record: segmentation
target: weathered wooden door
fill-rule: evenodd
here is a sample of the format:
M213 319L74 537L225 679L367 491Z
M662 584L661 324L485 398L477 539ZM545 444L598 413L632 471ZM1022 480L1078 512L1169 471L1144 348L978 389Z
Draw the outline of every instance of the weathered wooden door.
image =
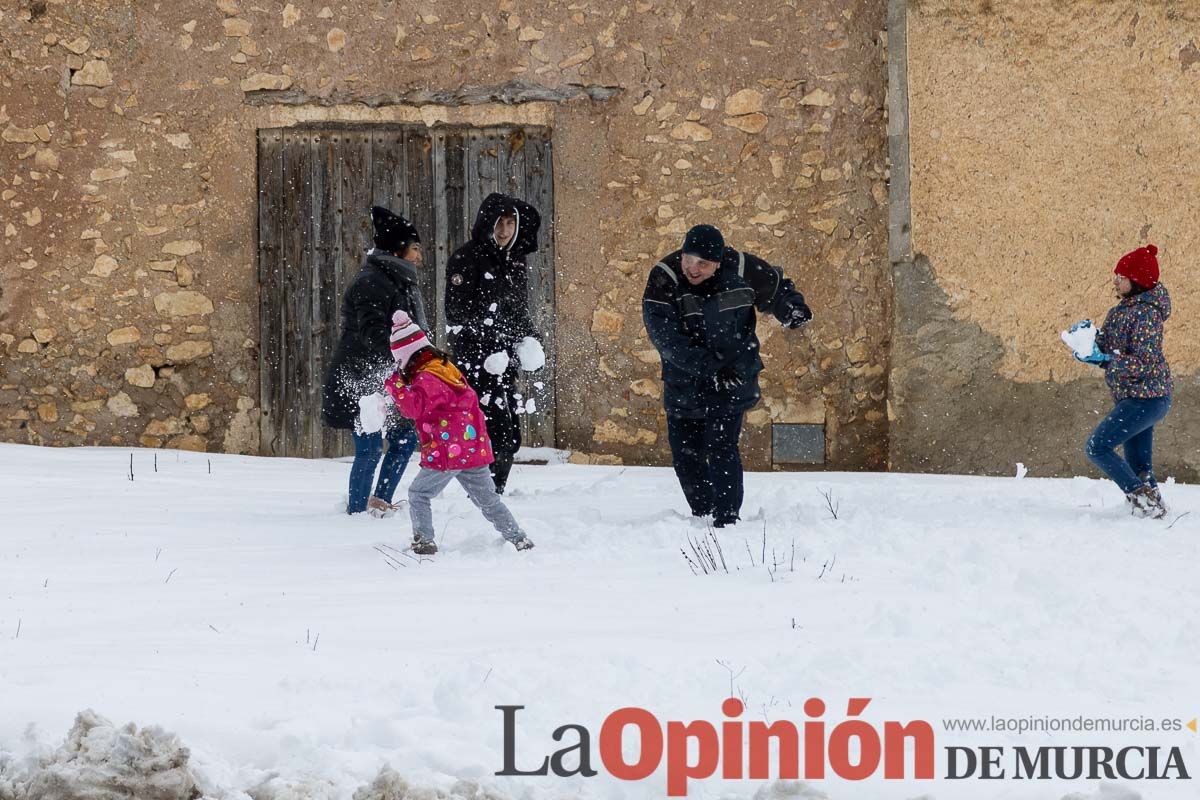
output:
M341 296L371 245L370 205L383 205L413 220L425 243L421 286L439 344L446 343L443 306L446 260L467 239L478 201L490 191L503 191L525 199L541 211L544 219L539 252L529 257L531 310L547 350L547 366L536 378L543 388L526 387L540 409L525 424L528 445L554 444L553 182L549 131L536 128L428 128L422 125L353 126L321 124L259 131L258 141L261 449L264 454L300 457L330 457L353 453L349 434L324 428L319 417L324 376L339 336Z

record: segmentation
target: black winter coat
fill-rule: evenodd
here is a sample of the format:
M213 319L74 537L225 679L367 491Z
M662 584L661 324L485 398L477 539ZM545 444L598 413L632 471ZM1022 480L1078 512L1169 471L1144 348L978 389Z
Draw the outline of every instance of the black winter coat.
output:
M415 266L409 262L381 252L372 252L367 256L361 269L344 293L341 311L341 335L325 378L321 418L327 426L341 429L354 428L359 412L358 398L382 390L384 381L393 372L394 364L390 351L391 317L396 310L404 310L424 329L428 329Z
M650 338L661 356L665 407L669 416L696 418L737 414L754 406L761 397L757 374L763 369L756 330L756 309L785 322L792 306L805 300L782 271L756 256L726 247L719 268L712 278L694 287L681 272L682 251L675 251L652 268L643 297L643 320ZM713 380L717 373L728 366L743 382L732 389L719 389Z
M537 337L529 309L526 255L537 250L540 215L531 205L511 197L493 193L482 202L472 229L472 238L452 255L447 265L447 283L445 307L449 338L456 361L477 393L497 458L510 458L521 446L520 418L518 410L528 398L516 398L518 368L513 349L524 337ZM506 212L517 216L517 231L507 247L502 249L494 242L493 233L497 219ZM505 350L510 357L509 367L497 376L483 368L488 356Z
M472 229L472 238L452 255L446 267L447 281L445 311L451 339L457 357L472 356L481 346L488 351L483 356L512 347L522 339L535 334L528 303L528 280L525 255L537 250L540 215L531 205L511 197L493 193L482 202ZM507 248L501 249L492 238L496 220L506 211L515 212L517 217L517 231Z

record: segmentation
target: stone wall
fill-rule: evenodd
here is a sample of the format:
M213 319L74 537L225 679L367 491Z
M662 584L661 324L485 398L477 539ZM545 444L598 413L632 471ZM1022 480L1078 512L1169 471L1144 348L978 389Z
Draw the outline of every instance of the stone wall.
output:
M1081 317L1099 320L1115 301L1110 284L1113 265L1123 253L1150 240L1159 246L1163 280L1171 291L1176 309L1166 328L1166 351L1176 376L1176 405L1157 436L1159 471L1190 480L1200 479L1200 451L1196 447L1200 398L1199 288L1191 261L1200 243L1193 198L1200 196L1200 170L1192 153L1200 128L1200 53L1194 40L1200 15L1195 3L1063 0L910 1L908 35L913 247L918 259L897 268L891 385L891 463L895 469L1010 474L1019 460L1035 475L1095 474L1082 453L1086 436L1111 403L1099 371L1073 362L1057 333Z
M666 452L657 359L641 325L639 297L649 268L697 221L718 223L731 243L781 264L809 297L818 321L798 335L764 321L765 401L747 420L748 462L757 469L769 466L769 422L824 422L831 467L882 467L887 461L886 400L890 281L886 252L883 2L875 0L692 2L636 0L616 3L496 0L253 3L242 0L161 3L23 0L0 5L0 182L4 249L0 264L0 439L57 445L121 443L256 453L258 431L255 130L308 119L524 122L534 118L552 126L555 146L559 381L558 443L598 460L663 463ZM537 104L468 106L414 93L509 85L515 80L554 91ZM283 107L263 104L257 90L286 90L309 104Z

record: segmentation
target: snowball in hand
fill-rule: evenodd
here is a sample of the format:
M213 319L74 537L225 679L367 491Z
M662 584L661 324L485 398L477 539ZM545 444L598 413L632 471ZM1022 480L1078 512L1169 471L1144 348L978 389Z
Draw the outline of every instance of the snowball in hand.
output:
M537 371L545 365L546 359L544 350L540 342L532 337L525 337L516 346L515 350L521 369L530 372Z
M1060 334L1062 339L1073 351L1080 358L1085 358L1092 354L1094 349L1097 330L1092 324L1088 323L1078 327L1073 331L1064 331Z
M359 402L360 413L359 418L362 433L366 434L379 433L383 428L387 413L387 401L383 394L375 393L360 397Z
M484 362L484 369L490 374L499 376L504 374L508 367L510 359L506 352L501 351L491 354Z

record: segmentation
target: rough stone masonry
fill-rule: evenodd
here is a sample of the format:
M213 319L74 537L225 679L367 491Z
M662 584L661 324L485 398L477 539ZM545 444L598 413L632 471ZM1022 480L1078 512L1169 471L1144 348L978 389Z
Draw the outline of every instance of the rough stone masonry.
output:
M641 326L639 299L647 271L697 221L713 222L735 244L781 265L809 297L818 319L801 337L764 322L765 400L749 417L745 439L749 467L769 468L771 423L824 424L827 466L845 469L886 467L891 273L886 249L885 6L880 0L653 2L475 0L347 3L204 0L196 3L24 0L0 5L0 235L0 439L53 445L112 444L248 453L258 452L258 297L256 251L256 130L305 121L547 124L554 140L558 388L557 443L597 462L665 463L667 452L656 355ZM522 91L483 102L462 87L510 87Z

